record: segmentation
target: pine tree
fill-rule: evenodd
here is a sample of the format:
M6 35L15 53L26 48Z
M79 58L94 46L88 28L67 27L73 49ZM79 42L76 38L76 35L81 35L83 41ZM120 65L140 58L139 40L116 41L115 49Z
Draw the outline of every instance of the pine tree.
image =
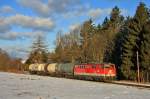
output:
M35 41L34 43L33 41L32 50L29 56L29 57L26 62L27 64L36 63L42 63L47 62L48 58L47 54L48 56L47 46L45 45L44 38L42 36L38 36L36 40Z

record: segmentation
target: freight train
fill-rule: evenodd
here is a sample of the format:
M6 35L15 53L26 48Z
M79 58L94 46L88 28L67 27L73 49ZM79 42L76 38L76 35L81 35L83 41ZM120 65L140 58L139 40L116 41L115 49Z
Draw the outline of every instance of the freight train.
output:
M116 68L114 64L110 63L92 64L94 63L82 64L65 63L44 63L42 64L33 64L29 65L29 72L32 74L36 74L43 75L41 74L47 75L59 77L64 77L77 79L90 80L96 80L100 81L105 80L112 80L116 78Z

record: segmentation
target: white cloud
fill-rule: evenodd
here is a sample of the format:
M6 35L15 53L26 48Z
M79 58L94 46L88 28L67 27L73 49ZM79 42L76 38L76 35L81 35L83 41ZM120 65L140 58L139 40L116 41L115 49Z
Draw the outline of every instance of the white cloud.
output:
M73 31L80 28L81 26L81 24L77 23L75 24L73 24L69 26L69 30L72 31Z
M112 9L110 8L103 8L105 9L99 8L89 8L91 7L87 5L85 9L84 7L82 8L81 6L81 10L76 10L67 12L63 14L64 19L65 18L69 18L82 16L86 16L91 18L96 19L104 15L106 16L109 15Z
M3 33L9 31L11 28L10 24L8 24L5 20L5 18L0 18L0 33Z
M14 16L7 17L4 19L7 24L19 25L20 26L26 28L36 29L41 30L51 30L54 26L54 22L49 18L32 17L28 16L17 14Z
M88 12L88 16L94 19L96 19L104 15L106 15L104 16L110 15L110 14L112 10L112 8L103 8L105 9L99 8L95 8L97 9L90 9ZM127 14L128 11L125 9L120 9L122 15L123 13L123 15Z
M38 35L42 35L50 31L54 29L55 24L50 18L46 18L34 17L28 16L17 14L16 15L7 17L0 17L0 37L1 39L14 40L18 38L31 37ZM14 26L18 26L24 29L32 31L33 32L18 32L12 31L12 30Z
M79 5L79 8L75 10L66 12L67 13L63 13L62 16L67 19L70 18L76 17L85 16L89 8L87 6L87 8L82 6L81 8Z
M90 8L90 6L86 6L85 10L84 8L82 9L81 7L81 10L77 10L71 11L65 13L64 12L62 16L65 18L70 18L82 16L86 16L90 18L95 19L100 18L102 16L106 16L110 15L112 8ZM126 14L127 14L127 10L125 9L120 9L122 15L123 13L123 15Z
M4 6L0 8L0 13L5 13L3 14L7 13L9 13L7 14L15 12L13 8L9 6Z
M79 9L77 7L79 3L80 5L80 0L48 0L48 5L52 12L56 12L60 13L69 11L70 10Z
M33 17L28 16L17 14L16 15L7 17L3 18L5 17L0 17L0 33L6 32L6 31L10 30L12 25L16 25L20 26L24 28L28 28L34 30L36 30L49 31L53 29L55 24L50 18L47 18Z
M14 40L19 39L30 38L34 38L40 35L41 36L48 34L47 33L42 31L38 31L26 32L18 32L8 31L10 32L2 33L0 35L0 39L7 40Z
M47 17L52 16L56 16L54 15L58 16L58 14L63 16L64 18L68 18L72 17L85 15L90 17L94 19L98 18L103 15L109 15L111 11L111 8L91 8L90 4L86 3L84 3L80 0L45 0L47 1L41 0L17 0L18 3L22 6L28 8L30 8L32 11L41 16L45 16ZM125 9L121 9L121 10L123 14L128 12Z
M44 2L43 0L17 0L18 3L22 6L28 8L30 8L32 11L41 16L47 17L52 16L55 14L60 14L67 13L71 11L71 12L77 10L85 9L85 7L83 7L79 6L81 1L79 0L48 0Z
M122 15L127 15L128 14L128 10L126 9L122 9L120 10Z
M43 16L47 16L51 13L49 12L50 10L48 6L48 4L43 3L42 0L17 0L18 3L24 7L29 8L30 8L37 13Z
M95 9L90 9L88 13L88 16L94 19L98 18L103 15L107 15L110 14L111 10L110 8L103 9L99 8Z

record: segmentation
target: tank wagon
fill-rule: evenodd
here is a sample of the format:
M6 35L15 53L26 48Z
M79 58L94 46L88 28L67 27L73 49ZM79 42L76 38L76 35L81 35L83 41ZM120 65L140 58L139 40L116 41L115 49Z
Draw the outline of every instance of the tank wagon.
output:
M56 68L56 74L60 76L66 77L70 77L73 76L73 71L75 64L71 63L65 63L63 64L61 63L57 65Z
M32 74L36 74L38 70L38 65L40 64L30 64L29 67L29 72Z
M50 75L55 76L56 74L56 69L58 65L57 63L53 63L51 64L47 64L46 69L46 73Z
M114 64L109 63L93 64L94 63L88 64L81 64L65 63L44 63L42 64L33 64L29 65L29 72L32 74L47 74L51 76L65 77L81 79L85 79L98 80L107 80L116 78L116 69Z
M38 68L37 74L42 74L46 73L47 70L46 65L47 64L42 63L44 64L40 64L39 63Z

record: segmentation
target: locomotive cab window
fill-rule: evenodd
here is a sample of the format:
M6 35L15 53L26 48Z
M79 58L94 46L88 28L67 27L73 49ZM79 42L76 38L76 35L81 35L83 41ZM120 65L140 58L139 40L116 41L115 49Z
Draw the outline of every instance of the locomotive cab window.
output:
M107 64L105 64L101 66L103 67L101 68L111 68L112 66Z
M96 65L92 65L92 68L95 69L96 69Z
M113 68L115 68L115 66L113 65L110 66Z

